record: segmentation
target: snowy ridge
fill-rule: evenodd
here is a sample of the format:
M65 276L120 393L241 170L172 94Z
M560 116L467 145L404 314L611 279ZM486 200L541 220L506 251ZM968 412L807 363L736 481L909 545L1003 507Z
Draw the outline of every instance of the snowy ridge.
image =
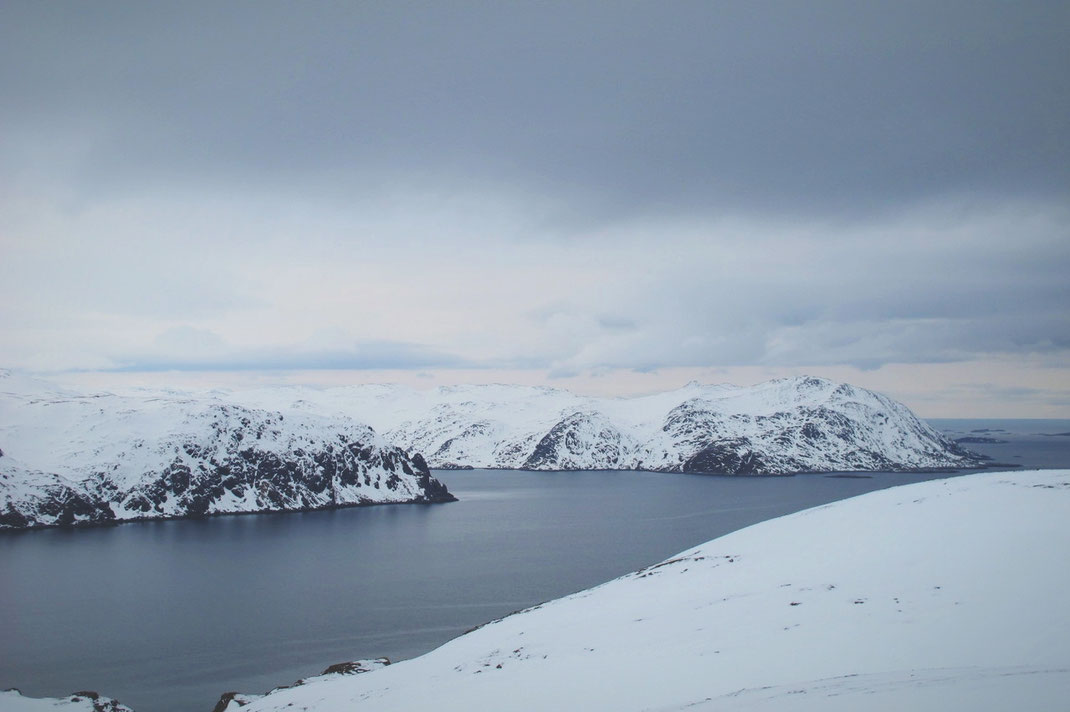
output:
M628 469L736 474L782 474L813 471L904 470L978 466L981 460L935 431L903 405L873 391L823 379L802 377L776 380L750 387L689 385L675 391L634 398L591 398L556 389L501 385L445 387L423 392L398 386L358 386L324 389L274 389L240 394L240 398L279 408L282 403L311 412L343 413L369 423L397 444L425 455L431 468L471 467L549 470L588 469Z
M1065 593L1070 583L1064 555L1070 545L1070 470L980 474L877 491L749 527L598 587L492 622L423 656L351 678L312 678L300 687L277 690L240 708L245 712L374 710L378 712L441 712L486 709L516 712L568 709L599 711L738 710L804 712L871 710L950 710L1063 709L1070 684L1070 619L1065 614Z
M316 509L357 504L452 501L445 487L432 478L422 456L406 454L366 426L345 417L256 409L216 400L175 395L120 396L108 393L80 394L63 391L11 373L0 376L0 528L103 523L113 521L248 512Z

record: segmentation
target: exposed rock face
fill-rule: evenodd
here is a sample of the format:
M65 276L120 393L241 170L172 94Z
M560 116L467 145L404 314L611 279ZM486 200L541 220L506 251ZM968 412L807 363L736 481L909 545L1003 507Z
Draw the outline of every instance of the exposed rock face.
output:
M379 503L454 501L444 485L433 478L424 459L391 445L372 430L347 418L273 412L206 400L155 397L85 396L66 394L3 394L0 380L0 431L9 450L0 463L0 528L97 524L134 519L203 516L223 513L304 510Z
M760 455L753 451L751 442L746 438L729 438L712 442L686 460L681 467L682 472L695 473L753 474L760 474L766 472L766 466Z
M559 422L539 440L531 454L524 462L524 469L553 469L557 470L580 469L619 469L626 466L634 444L602 414L593 413L574 413Z
M941 435L896 401L867 390L822 379L804 377L776 380L750 387L690 385L672 392L631 399L587 398L552 389L500 386L443 388L426 394L396 393L396 401L405 404L379 424L391 439L406 447L430 453L431 467L454 468L463 466L547 470L590 469L628 469L744 475L829 471L889 471L980 466L984 460ZM336 404L352 401L348 412L373 421L387 404L381 387L376 387L374 404L359 387L337 397Z

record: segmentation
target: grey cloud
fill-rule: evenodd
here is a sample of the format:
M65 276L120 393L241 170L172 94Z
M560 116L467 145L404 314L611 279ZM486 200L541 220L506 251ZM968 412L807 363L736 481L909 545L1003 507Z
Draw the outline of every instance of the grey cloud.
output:
M144 183L220 185L271 184L303 194L361 192L415 176L456 183L501 185L559 196L572 218L619 216L622 212L749 211L801 214L878 211L934 196L963 193L1064 198L1070 185L1070 80L1064 48L1070 43L1070 11L1064 2L969 2L867 4L826 2L544 4L260 2L157 4L114 2L83 4L6 2L0 38L0 82L6 95L1 117L7 126L54 124L56 132L93 131L95 147L82 164L80 190L89 193L135 190Z
M120 207L110 219L64 220L51 225L48 216L33 227L41 233L26 231L24 245L4 244L4 260L0 262L0 295L8 308L17 308L19 319L48 321L60 314L92 313L148 318L194 318L232 310L262 307L265 301L242 288L238 265L223 257L221 249L196 247L193 236ZM19 231L0 220L0 228L13 238Z
M607 303L630 315L636 327L625 335L589 330L581 348L562 350L558 366L608 366L647 369L663 366L744 365L791 366L845 364L869 369L890 363L935 363L967 360L998 354L1050 354L1063 364L1070 353L1070 287L1065 276L1070 270L1070 242L1062 210L1047 219L1033 215L972 212L967 217L934 228L931 217L835 228L800 245L776 229L753 225L754 241L728 248L662 241L661 250L638 256L635 267L646 270L642 283L624 277L603 297L604 303L573 303L570 321L583 324L585 313L597 314ZM881 235L892 242L881 246ZM560 304L557 313L570 313ZM676 251L687 257L676 261Z
M1070 404L1070 389L1063 388L1053 385L1045 389L1016 386L1005 386L983 383L964 383L953 385L945 390L945 397L956 398L968 397L1006 403L1022 402L1029 403L1043 403L1055 406L1064 406Z
M763 355L762 362L769 365L847 364L866 369L876 368L888 363L934 363L964 361L983 355L1001 354L1066 353L1070 350L1070 318L1050 310L1047 314L1033 315L1028 323L1016 318L951 320L936 319L876 320L861 322L818 322L802 327L774 332L778 344Z
M214 348L215 353L204 353L196 344L190 353L155 353L132 357L127 355L114 357L115 367L103 370L119 372L304 370L380 370L384 369L421 370L429 368L457 368L472 365L462 359L420 344L380 341L357 342L350 349L306 350L294 347L242 349ZM212 346L221 346L217 341Z
M638 327L633 319L619 316L601 315L597 317L597 325L603 329L613 331L633 331Z

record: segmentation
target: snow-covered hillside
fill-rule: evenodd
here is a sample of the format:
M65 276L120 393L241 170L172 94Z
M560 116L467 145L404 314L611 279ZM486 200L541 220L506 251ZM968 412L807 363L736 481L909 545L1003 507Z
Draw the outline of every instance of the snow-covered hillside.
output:
M235 395L244 402L257 402L266 407L289 407L310 412L345 414L368 423L410 452L423 452L432 468L475 467L550 470L585 469L621 469L738 474L782 474L807 471L900 470L977 466L982 461L919 420L903 405L873 391L822 379L804 377L771 381L751 387L689 385L674 391L636 398L593 398L548 388L497 385L444 387L428 391L381 385L319 389L290 387Z
M973 475L884 490L752 526L603 585L491 623L424 656L351 677L328 675L261 697L242 697L242 712L374 710L378 712L601 710L742 710L787 712L853 710L951 710L1064 709L1070 687L1070 618L1065 611L1070 572L1064 557L1070 548L1070 470Z
M240 512L298 510L373 503L452 501L453 497L430 474L422 456L406 454L369 428L346 417L250 408L214 399L161 394L137 396L73 393L11 372L0 372L0 528L101 523L119 520L191 516Z
M101 696L92 690L73 694L65 698L32 698L22 696L17 689L0 691L0 709L4 712L133 712L130 708L113 699Z

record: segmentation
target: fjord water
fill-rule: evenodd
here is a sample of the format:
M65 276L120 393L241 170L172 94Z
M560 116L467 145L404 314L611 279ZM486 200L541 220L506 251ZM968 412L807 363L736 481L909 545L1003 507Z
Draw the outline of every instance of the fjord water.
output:
M943 474L874 474L870 477L814 475L780 478L720 477L631 472L526 472L478 470L436 473L461 500L455 504L384 506L311 513L219 517L205 520L150 522L86 530L44 530L0 535L0 689L15 686L30 696L59 696L88 688L118 698L140 712L208 712L224 690L261 691L319 672L332 662L385 655L395 660L423 653L471 627L529 605L601 583L719 535L776 516L885 487L947 476ZM955 421L938 427L1003 428L1005 444L970 445L1003 461L1032 466L1070 466L1070 438L1038 434L1070 431L1068 420L1018 426Z
M928 423L951 439L988 439L995 442L962 442L963 447L991 458L993 462L1019 465L1028 468L1064 468L1070 466L1070 420L1044 419L931 419Z

